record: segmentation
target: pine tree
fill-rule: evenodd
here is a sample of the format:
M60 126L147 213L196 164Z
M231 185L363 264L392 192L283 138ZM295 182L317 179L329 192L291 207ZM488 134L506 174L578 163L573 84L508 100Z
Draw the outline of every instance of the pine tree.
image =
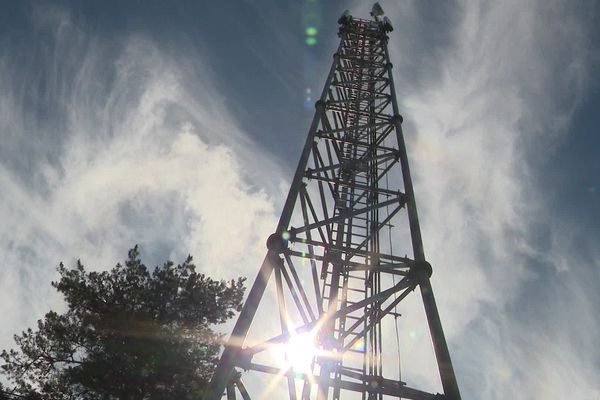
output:
M80 261L74 269L59 265L60 281L51 283L64 297L68 310L62 314L50 310L37 325L37 330L28 329L15 337L18 350L3 351L0 356L4 361L2 371L14 385L12 393L32 399L66 400L71 399L176 399L201 398L217 359L221 337L210 327L224 322L240 310L244 290L242 278L229 281L216 281L196 272L190 256L179 266L169 262L151 272L141 263L137 246L129 251L127 261L106 272L87 272Z

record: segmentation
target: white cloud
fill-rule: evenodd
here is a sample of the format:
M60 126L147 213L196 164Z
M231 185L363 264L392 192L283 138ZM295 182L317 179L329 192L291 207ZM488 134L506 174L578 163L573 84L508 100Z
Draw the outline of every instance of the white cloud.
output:
M55 85L45 94L51 98L56 126L62 128L53 133L27 131L26 126L44 126L44 121L34 120L36 112L24 108L25 90L12 84L10 77L30 70L18 71L4 58L8 79L1 82L3 150L13 148L21 152L13 157L28 159L29 170L23 172L18 161L0 166L3 195L0 199L1 251L4 271L0 278L2 312L1 347L10 347L12 333L31 325L51 307L59 307L60 301L49 284L59 260L69 264L79 257L90 269L109 268L125 257L128 248L140 243L143 258L151 267L168 259L178 262L191 252L201 271L218 278L230 278L241 275L253 277L265 251L264 240L276 224L275 214L283 180L274 160L251 141L227 111L201 56L188 49L177 59L142 36L128 37L123 46L92 38L70 21L70 14L57 11L37 25L47 32L57 51L70 51L59 55L77 61L75 66L57 60L46 73ZM265 173L269 179L258 180ZM38 143L33 149L27 144Z
M515 315L538 306L535 296L553 290L540 283L536 292L528 292L532 283L558 281L557 270L566 270L579 263L587 269L591 266L585 255L589 248L574 256L574 246L565 244L564 222L546 215L545 192L535 185L533 165L548 156L558 143L566 137L573 113L585 95L585 86L589 79L589 51L586 36L585 7L561 1L549 1L486 3L460 1L455 4L444 4L434 9L422 2L381 3L396 29L390 36L390 49L405 128L426 252L434 268L433 284L464 398L538 398L543 393L548 398L592 398L598 391L596 360L576 361L573 355L583 352L598 353L587 340L574 346L568 343L569 326L565 324L566 310L557 312L552 341L541 336L544 316L532 312L531 321L523 322ZM554 307L564 303L568 310L590 304L591 297L555 294L550 303ZM537 242L534 231L547 230L553 242L549 250ZM573 278L566 293L587 291L590 285ZM405 364L415 363L418 371L428 371L422 358L410 352ZM597 327L597 322L582 315L574 319L582 326ZM366 6L354 8L353 15L366 15ZM573 395L573 385L577 386L577 395Z
M426 252L435 269L433 284L465 398L597 398L597 357L590 334L578 333L576 343L570 343L569 327L558 323L550 335L545 322L515 320L519 301L535 301L527 297L528 285L549 275L557 282L580 260L598 266L598 256L590 261L576 252L544 214L543 194L533 184L530 158L544 157L563 136L588 79L584 25L580 23L580 11L561 1L483 3L459 2L448 16L446 26L430 26L423 18L427 12L418 1L383 5L396 28L390 43L421 218ZM5 53L0 56L0 117L3 154L17 154L0 167L0 221L0 248L4 270L0 277L1 347L10 346L10 334L29 325L57 301L48 283L58 261L78 257L92 268L108 268L124 257L126 250L137 241L152 265L167 256L177 261L190 251L201 268L214 276L254 275L264 251L264 240L275 225L275 211L286 190L275 162L248 139L229 114L207 68L193 52L175 59L144 37L130 37L121 49L92 38L73 24L68 14L54 8L51 13L36 13L40 26L56 39L50 92L53 106L62 113L54 135L32 134L32 128L45 126L23 107L24 90L11 82L17 72ZM599 325L583 284L573 277L557 288L573 295L554 299L551 306L562 305L556 319L561 322L575 308L581 313L568 320L586 327ZM532 226L550 230L553 243L546 259L532 237ZM418 363L418 371L432 370L430 363L415 350L403 363ZM428 343L421 326L402 343ZM527 264L534 258L548 268L537 275ZM436 386L427 377L409 376L421 384ZM352 7L353 15L367 15L368 9ZM77 60L75 65L63 66L61 59ZM44 149L59 149L51 157Z

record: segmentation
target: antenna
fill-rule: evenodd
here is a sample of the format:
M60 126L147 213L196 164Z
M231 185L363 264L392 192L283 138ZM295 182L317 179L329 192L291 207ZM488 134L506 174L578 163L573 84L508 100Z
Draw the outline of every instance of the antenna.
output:
M373 4L372 9L370 14L377 19L377 17L384 15L384 12L379 2L377 2Z

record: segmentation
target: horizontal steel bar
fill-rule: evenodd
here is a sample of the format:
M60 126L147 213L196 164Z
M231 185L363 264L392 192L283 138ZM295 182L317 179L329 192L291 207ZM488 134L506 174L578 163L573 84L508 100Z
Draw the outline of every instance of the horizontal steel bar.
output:
M342 254L351 254L354 256L371 257L375 254L359 249L355 249L347 247L341 245L337 245L329 242L320 242L315 240L303 239L297 239L294 243L299 243L321 247L325 247L330 251L336 251ZM404 262L411 259L404 257L396 256L391 254L383 253L380 251L377 255L380 260L388 260L400 262ZM344 264L348 264L352 261L347 260L343 260ZM294 253L298 253L291 250L285 250ZM315 258L318 260L321 258Z
M378 187L373 187L368 185L364 185L351 182L346 182L340 178L329 178L319 175L305 175L306 178L320 181L342 186L343 187L348 187L371 193L384 194L391 196L398 196L396 202L404 202L404 197L403 193L398 191L386 189ZM335 197L332 201L336 201Z
M335 217L330 218L326 220L322 220L302 227L293 228L294 233L300 233L305 231L314 229L322 226L341 222L351 218L355 215L363 214L373 210L391 205L397 203L403 203L403 196L399 196L397 198L379 203L372 206L354 210L346 214Z
M300 380L316 382L326 381L327 385L332 386L338 386L342 389L360 393L370 393L379 394L401 398L417 400L434 400L439 399L439 396L426 392L408 387L402 382L395 381L376 376L366 376L363 382L355 382L330 378L306 373L295 373L294 378ZM273 375L284 376L280 368L254 363L250 363L245 366L249 370L272 374Z
M338 143L351 143L352 145L365 147L368 148L374 147L372 143L364 142L354 139L346 137L340 137L329 135L325 135L331 132L323 131L317 134L317 138L327 140ZM396 151L397 149L391 147L383 146L377 146L377 150Z

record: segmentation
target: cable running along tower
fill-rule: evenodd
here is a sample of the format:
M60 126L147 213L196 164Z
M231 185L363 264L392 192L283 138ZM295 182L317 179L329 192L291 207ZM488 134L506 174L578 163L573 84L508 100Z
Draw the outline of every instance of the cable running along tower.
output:
M339 18L341 40L321 95L295 175L276 230L267 240L268 251L213 376L208 400L287 398L292 399L438 399L459 400L460 396L429 278L433 270L425 258L394 84L387 42L392 25L376 2L370 20L353 18L347 11ZM400 361L401 349L411 345L398 341L398 330L406 331L401 314L405 301L415 296L422 305L432 341L443 394L431 394L401 380L401 371L410 370L410 363Z

